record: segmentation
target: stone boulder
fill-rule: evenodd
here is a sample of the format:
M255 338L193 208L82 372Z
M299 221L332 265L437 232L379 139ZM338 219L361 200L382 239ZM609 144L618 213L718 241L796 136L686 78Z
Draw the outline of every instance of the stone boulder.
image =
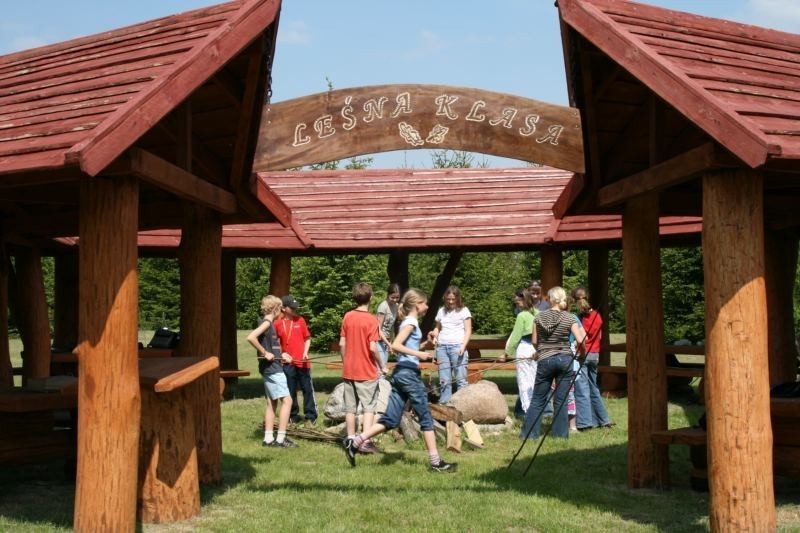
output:
M333 390L325 404L323 410L325 417L332 421L337 422L344 421L345 417L344 404L344 391L345 383L340 383ZM379 395L376 410L376 418L384 413L386 409L391 391L391 384L385 379L379 380ZM360 415L364 412L359 404L357 415Z
M478 424L500 424L504 423L508 414L508 407L505 398L495 383L487 380L481 380L462 389L453 394L448 404L461 412L464 420L472 420Z

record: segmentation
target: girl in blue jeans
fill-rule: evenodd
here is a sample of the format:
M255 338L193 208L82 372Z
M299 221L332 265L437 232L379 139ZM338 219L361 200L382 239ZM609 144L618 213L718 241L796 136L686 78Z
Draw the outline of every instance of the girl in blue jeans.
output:
M363 443L385 431L399 426L406 402L410 402L412 408L418 417L425 444L428 451L431 470L435 472L454 472L457 464L445 462L439 455L434 430L433 422L428 405L426 388L420 377L419 361L432 359L432 355L421 350L422 333L419 327L418 318L425 313L428 308L426 295L417 289L409 289L404 295L399 305L398 318L402 321L392 346L393 351L397 353L397 363L391 379L392 391L385 413L370 429L355 437L343 439L342 444L348 460L352 467L356 466L355 458L359 448Z
M541 418L550 389L551 384L555 378L557 384L554 400L554 416L552 424L552 433L554 437L567 438L569 430L567 409L562 404L567 401L568 393L574 376L573 363L574 358L570 346L570 332L575 337L580 353L584 350L585 331L580 327L571 313L567 312L567 295L562 287L553 287L547 292L551 308L542 312L535 318L532 339L537 348L537 372L532 401L527 413L520 437L535 439L540 435Z
M455 375L456 391L468 385L467 374L468 353L466 347L470 339L472 331L471 313L468 308L463 305L460 289L454 285L450 285L444 293L444 306L439 309L435 318L436 326L428 335L429 340L436 344L436 355L439 366L438 371L440 382L440 396L439 403L447 403L452 395L453 381Z

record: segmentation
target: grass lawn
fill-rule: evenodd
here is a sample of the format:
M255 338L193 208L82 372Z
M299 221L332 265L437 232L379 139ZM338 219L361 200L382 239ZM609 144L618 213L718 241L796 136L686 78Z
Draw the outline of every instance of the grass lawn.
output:
M548 531L583 530L602 531L706 531L707 495L689 490L689 452L684 446L671 449L671 491L632 490L626 489L626 399L611 400L607 403L617 428L571 435L567 441L547 440L528 477L521 476L536 445L531 441L510 471L506 466L520 443L516 431L494 436L485 435L486 449L455 454L443 451L445 459L460 463L457 474L432 474L426 470L427 457L421 442L409 446L384 435L378 443L387 453L376 456L359 456L357 469L350 468L340 448L327 444L300 441L299 449L265 449L260 446L264 403L261 381L256 377L243 379L222 405L224 452L222 485L202 488L202 514L187 522L165 526L143 526L143 531L267 531L313 530ZM74 487L64 479L58 463L31 467L4 468L0 473L0 531L63 531L71 528ZM781 531L800 531L800 488L795 480L777 479L778 519ZM669 405L669 427L680 427L695 422L702 410L689 393L672 399ZM313 369L320 408L340 377L320 364ZM513 406L516 384L512 373L498 371L489 377L498 383ZM240 367L255 372L255 356L240 334Z

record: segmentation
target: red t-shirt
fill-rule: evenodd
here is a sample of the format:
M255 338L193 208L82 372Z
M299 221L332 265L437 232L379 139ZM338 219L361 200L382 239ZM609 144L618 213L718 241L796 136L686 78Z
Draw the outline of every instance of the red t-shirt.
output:
M602 318L597 311L593 310L586 315L582 316L582 324L585 330L587 337L585 345L586 353L599 353L602 336L602 328L603 322Z
M378 379L378 372L375 361L371 355L370 344L379 340L378 327L378 322L376 317L368 311L353 310L345 314L341 327L340 336L345 339L345 352L343 356L343 378L355 381L370 381Z
M282 350L292 356L292 365L301 368L310 368L310 361L303 361L302 357L305 349L305 341L311 336L303 317L299 316L295 316L290 319L284 317L275 321L274 326L281 344Z

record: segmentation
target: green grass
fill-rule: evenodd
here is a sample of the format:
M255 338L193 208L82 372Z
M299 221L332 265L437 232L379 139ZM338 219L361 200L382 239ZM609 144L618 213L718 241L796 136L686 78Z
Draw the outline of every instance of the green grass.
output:
M547 440L530 474L522 476L536 444L530 441L511 470L505 467L520 444L516 431L494 436L485 435L486 449L455 454L443 451L444 458L459 462L459 472L448 476L427 472L424 446L397 443L389 436L382 436L379 444L388 452L378 456L358 456L358 468L350 469L340 449L328 444L300 441L300 449L262 449L260 425L265 407L259 378L244 378L222 405L224 453L222 485L202 488L202 515L186 522L167 526L143 526L143 531L267 531L309 530L544 531L585 530L602 531L702 531L707 529L707 495L690 491L688 450L684 447L671 447L671 472L673 487L671 491L629 490L626 486L626 399L610 400L607 405L618 427L572 435L567 441ZM62 531L71 528L74 487L66 482L58 464L0 470L0 531ZM778 517L781 530L800 530L800 490L795 483L777 481ZM669 427L680 427L694 422L703 410L688 394L669 403ZM338 373L317 365L313 369L320 408L339 379ZM515 398L515 380L509 372L496 372L489 377L499 384L511 406ZM241 335L239 367L256 372L253 350L247 347Z

